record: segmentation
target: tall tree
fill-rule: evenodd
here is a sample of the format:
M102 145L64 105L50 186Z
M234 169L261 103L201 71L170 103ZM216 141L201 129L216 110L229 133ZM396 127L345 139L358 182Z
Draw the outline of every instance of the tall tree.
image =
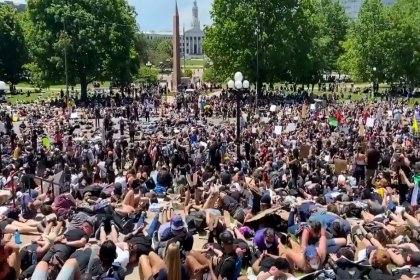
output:
M26 54L26 49L24 36L19 14L13 6L0 3L0 76L0 80L13 83L14 84L20 80L22 72L22 67L27 57Z
M390 22L385 8L381 0L366 0L362 6L359 17L350 30L348 38L343 44L345 52L339 59L339 63L340 67L344 72L348 73L358 80L367 81L371 81L374 79L385 80L387 64L385 57L386 57L386 45L384 39L384 32L390 28Z
M87 99L87 85L94 80L102 80L113 77L125 82L129 81L138 68L132 67L132 63L138 63L134 50L134 40L137 29L134 9L124 0L31 0L28 4L27 13L30 24L26 33L32 58L37 68L44 72L43 78L51 82L64 81L65 73L64 68L65 64L64 53L67 53L68 80L72 84L81 83L81 99Z
M233 0L229 1L221 0L214 0L211 12L213 24L205 29L206 37L204 43L206 53L214 63L214 71L223 78L232 77L236 71L241 71L250 81L256 81L257 75L257 43L259 48L259 81L274 82L289 76L292 74L301 76L298 63L306 62L308 57L305 35L311 35L312 25L308 26L307 9L311 1L287 0Z
M390 27L384 32L384 40L386 48L386 60L387 66L385 75L386 75L387 80L396 82L402 79L406 82L412 83L420 80L420 24L420 6L418 0L398 0L394 5L389 8L388 15L390 23Z
M316 36L314 36L313 49L311 56L315 68L319 74L338 70L337 60L345 52L342 44L345 40L349 26L349 19L342 5L338 1L332 0L321 0L316 2L316 8L314 14L314 23L316 24L317 30Z

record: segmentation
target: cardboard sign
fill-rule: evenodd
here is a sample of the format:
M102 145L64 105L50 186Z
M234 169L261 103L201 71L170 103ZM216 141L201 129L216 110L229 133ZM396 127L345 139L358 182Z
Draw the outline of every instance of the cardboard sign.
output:
M301 146L299 156L301 158L307 158L309 155L311 147L311 145L307 144L305 144Z
M294 123L289 123L286 128L287 133L288 132L292 132L296 130L296 124Z
M349 128L347 127L340 127L340 131L346 135L349 133Z
M282 126L275 126L274 134L275 133L277 135L281 135L282 131Z
M308 116L308 107L305 103L302 108L302 110L301 115L303 119L306 119Z
M375 118L368 118L366 122L366 126L369 127L374 127L375 122Z
M277 107L276 105L271 105L269 111L271 112L275 112Z
M334 170L336 175L341 174L343 172L347 172L347 161L345 160L339 159L335 159L334 162Z
M362 124L359 128L359 136L364 137L366 135L366 131L364 126Z
M78 119L79 117L77 112L73 113L71 113L70 118L71 119Z

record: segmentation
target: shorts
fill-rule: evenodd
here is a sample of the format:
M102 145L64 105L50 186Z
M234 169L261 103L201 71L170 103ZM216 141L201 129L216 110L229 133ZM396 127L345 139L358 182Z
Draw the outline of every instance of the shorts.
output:
M13 219L7 218L7 219L0 222L0 228L3 233L5 233L5 229L7 226L8 225L12 223L13 221Z

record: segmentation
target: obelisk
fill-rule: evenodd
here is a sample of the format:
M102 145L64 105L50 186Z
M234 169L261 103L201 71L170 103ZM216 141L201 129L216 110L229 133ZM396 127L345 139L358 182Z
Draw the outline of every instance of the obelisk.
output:
M177 1L175 0L175 14L173 17L173 60L172 87L172 91L178 91L178 85L180 85L181 79L180 53L180 45L179 24L179 15L178 10Z

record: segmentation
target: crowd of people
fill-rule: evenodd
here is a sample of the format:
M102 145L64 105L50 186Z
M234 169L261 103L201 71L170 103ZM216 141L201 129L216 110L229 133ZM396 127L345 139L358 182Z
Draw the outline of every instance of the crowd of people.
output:
M203 279L309 279L414 279L420 274L420 194L419 108L397 99L365 99L358 101L324 98L316 99L309 94L289 94L285 92L266 92L256 107L252 93L240 98L240 112L236 111L236 94L228 91L210 95L200 94L167 102L144 90L141 96L96 97L87 107L65 106L57 100L48 104L4 106L0 115L1 151L0 229L1 235L0 258L0 280L83 279L121 280L138 273L141 280L160 279L178 280ZM240 113L240 137L235 136L236 122L231 120Z

